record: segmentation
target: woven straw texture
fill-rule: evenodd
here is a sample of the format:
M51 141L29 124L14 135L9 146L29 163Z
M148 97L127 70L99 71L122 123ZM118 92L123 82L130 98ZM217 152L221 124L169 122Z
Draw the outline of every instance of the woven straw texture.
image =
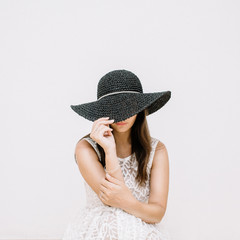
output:
M94 121L102 117L108 117L115 120L115 122L119 122L124 120L140 112L145 109L147 109L147 116L155 112L164 106L168 102L171 97L171 91L167 91L147 93L143 93L142 85L138 77L133 73L129 71L125 70L115 70L108 73L101 78L98 83L97 88L97 100L92 102L85 103L78 105L71 105L70 107L79 115L91 121ZM118 93L122 91L135 91L133 92L128 92Z

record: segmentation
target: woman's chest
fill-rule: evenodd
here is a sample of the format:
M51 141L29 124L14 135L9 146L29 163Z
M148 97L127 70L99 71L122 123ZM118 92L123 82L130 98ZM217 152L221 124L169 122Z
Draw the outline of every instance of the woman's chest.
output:
M136 161L131 162L120 163L124 179L126 186L130 189L132 193L135 197L138 200L142 202L146 202L148 201L149 193L149 180L147 180L145 185L140 185L136 178L138 171L138 165Z

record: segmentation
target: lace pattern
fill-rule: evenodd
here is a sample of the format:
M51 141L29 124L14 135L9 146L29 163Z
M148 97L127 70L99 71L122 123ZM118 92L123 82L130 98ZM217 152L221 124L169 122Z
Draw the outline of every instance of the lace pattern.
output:
M105 240L147 240L145 239L154 240L170 240L170 236L167 229L165 227L162 222L155 224L150 224L143 221L139 218L128 213L119 208L104 205L86 181L84 179L84 183L86 194L86 206L81 207L69 224L63 236L62 240L94 240L98 239ZM125 183L131 191L135 197L137 199L142 202L148 202L150 186L149 185L150 174L153 158L158 141L156 138L151 137L152 150L150 154L149 161L147 167L147 173L149 177L146 182L146 186L140 186L135 179L137 172L137 161L134 154L131 162L131 157L122 158L118 158L120 167L121 167ZM89 137L85 138L93 147L97 153L100 161L101 161L100 154L95 141Z

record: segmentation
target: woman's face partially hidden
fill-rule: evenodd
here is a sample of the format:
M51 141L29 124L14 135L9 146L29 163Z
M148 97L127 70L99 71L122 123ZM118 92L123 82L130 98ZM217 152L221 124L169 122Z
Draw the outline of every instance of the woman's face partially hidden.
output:
M133 125L136 119L137 115L137 114L133 115L132 117L128 118L123 121L111 124L110 125L111 128L115 130L113 131L121 132L125 132L130 129Z

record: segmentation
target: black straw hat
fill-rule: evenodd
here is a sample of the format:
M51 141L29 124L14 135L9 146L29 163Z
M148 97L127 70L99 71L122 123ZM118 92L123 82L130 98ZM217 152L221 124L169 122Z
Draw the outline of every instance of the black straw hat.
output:
M99 80L97 88L97 101L89 102L78 105L71 105L70 107L79 115L91 121L94 121L102 117L108 117L115 120L114 122L119 122L131 117L145 109L147 110L147 116L155 112L161 108L167 103L171 96L171 91L166 91L147 93L143 93L142 85L138 77L133 73L129 71L125 70L115 70L106 74Z

